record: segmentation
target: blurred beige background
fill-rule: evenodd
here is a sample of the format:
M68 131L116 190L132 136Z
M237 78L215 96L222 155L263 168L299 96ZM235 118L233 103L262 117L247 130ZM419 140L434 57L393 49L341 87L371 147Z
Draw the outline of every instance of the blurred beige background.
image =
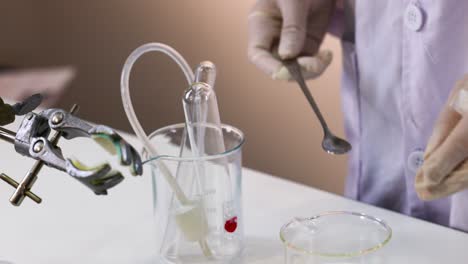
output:
M247 137L244 153L245 166L337 193L342 193L346 171L346 157L326 155L321 149L322 131L304 96L296 85L271 81L247 61L246 51L247 35L247 14L254 1L223 1L207 0L189 1L149 0L51 1L20 0L16 1L3 1L0 10L0 22L2 26L0 50L0 63L24 67L71 65L77 69L77 77L65 93L59 107L67 108L73 103L81 104L80 116L124 130L131 131L121 104L119 82L122 65L131 51L140 45L149 42L163 42L172 46L185 56L189 63L194 66L202 60L212 60L218 67L217 92L222 121L238 127L244 131ZM184 121L180 99L186 84L182 74L175 65L162 55L147 55L136 65L131 83L132 95L138 115L148 132L165 125ZM344 135L339 93L341 61L340 45L337 39L328 37L323 47L334 51L334 62L320 79L308 83L331 127L339 135Z

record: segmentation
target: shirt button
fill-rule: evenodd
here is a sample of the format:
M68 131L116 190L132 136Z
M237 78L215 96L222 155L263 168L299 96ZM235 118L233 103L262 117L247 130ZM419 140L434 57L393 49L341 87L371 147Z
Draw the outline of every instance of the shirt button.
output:
M424 161L424 152L422 151L415 151L411 153L408 158L407 166L411 173L416 173L417 171L422 165Z
M407 28L414 31L419 31L422 27L424 23L424 15L422 11L419 7L414 4L411 4L407 6L404 17L404 22Z

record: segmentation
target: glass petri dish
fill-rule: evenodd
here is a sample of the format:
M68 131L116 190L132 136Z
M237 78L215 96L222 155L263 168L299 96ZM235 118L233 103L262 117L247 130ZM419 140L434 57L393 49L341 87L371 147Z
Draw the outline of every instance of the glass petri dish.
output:
M350 258L362 256L378 250L387 244L390 240L392 236L392 230L384 221L375 217L361 213L341 211L330 211L308 218L295 218L281 228L280 237L287 250L291 250L301 254L312 255L330 258Z

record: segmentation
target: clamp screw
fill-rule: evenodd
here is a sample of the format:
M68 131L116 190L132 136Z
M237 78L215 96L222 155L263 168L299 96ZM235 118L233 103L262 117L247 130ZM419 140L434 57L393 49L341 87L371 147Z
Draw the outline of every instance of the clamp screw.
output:
M16 189L10 199L11 204L18 206L21 204L25 196L29 197L31 199L37 203L41 203L42 199L30 191L32 186L37 178L37 175L45 163L41 160L37 160L20 183L17 182L8 176L2 173L0 175L0 179L6 182L10 185ZM10 142L14 143L14 133L0 127L0 138L5 139ZM58 125L62 122L66 115L62 112L55 112L50 121L53 125ZM44 148L45 144L44 139L40 139L33 144L32 151L35 153L40 153ZM51 138L49 142L50 142L52 146L56 146L60 137L62 133L57 131ZM75 103L70 111L70 114L73 114L78 111L78 107ZM30 113L25 117L29 120L34 116L33 113Z
M42 150L44 146L44 142L42 141L38 141L34 144L33 149L33 150L35 153L39 153L41 150L42 152Z
M64 118L64 114L61 112L57 112L52 116L51 121L53 125L57 125L61 123L62 122Z

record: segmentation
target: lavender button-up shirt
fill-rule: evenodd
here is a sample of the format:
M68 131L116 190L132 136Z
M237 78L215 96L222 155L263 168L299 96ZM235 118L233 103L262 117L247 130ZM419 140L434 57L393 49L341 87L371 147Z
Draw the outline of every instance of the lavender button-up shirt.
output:
M344 66L342 88L343 107L347 135L354 148L350 154L349 171L346 188L346 195L352 198L440 224L468 231L468 191L463 191L446 198L429 202L420 201L415 192L414 180L417 169L423 163L423 153L438 115L446 101L451 90L458 79L468 72L468 0L356 0L353 8L345 10L348 25L353 18L353 26L347 26L348 30L352 29L353 37L343 38Z

